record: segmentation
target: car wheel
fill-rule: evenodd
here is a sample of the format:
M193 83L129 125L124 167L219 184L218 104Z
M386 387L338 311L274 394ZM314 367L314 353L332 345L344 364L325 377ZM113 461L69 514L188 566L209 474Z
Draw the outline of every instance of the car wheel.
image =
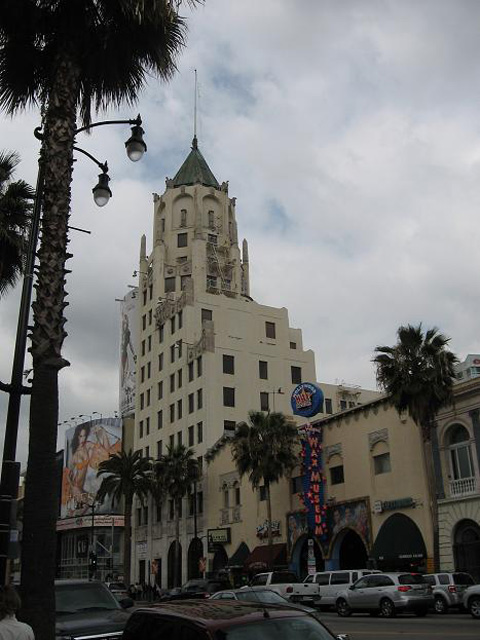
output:
M418 609L414 610L414 612L415 616L420 617L424 617L426 616L428 612L428 608L420 608L422 609Z
M342 598L336 602L336 606L337 614L342 617L347 617L351 615L351 610L346 600Z
M448 606L444 598L440 596L436 596L435 599L434 605L434 609L437 614L446 614L448 610Z
M392 601L388 599L383 599L380 604L380 610L383 617L390 618L395 617L396 613L395 607Z
M479 619L480 619L480 597L478 596L474 596L469 600L468 604L468 608L470 613L474 618Z

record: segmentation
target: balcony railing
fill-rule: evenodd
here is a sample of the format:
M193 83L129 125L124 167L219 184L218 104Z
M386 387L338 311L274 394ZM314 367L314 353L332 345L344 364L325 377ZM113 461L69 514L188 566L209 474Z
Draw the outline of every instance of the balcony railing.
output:
M466 478L455 480L450 481L450 497L461 497L477 493L477 480L474 476L469 478Z

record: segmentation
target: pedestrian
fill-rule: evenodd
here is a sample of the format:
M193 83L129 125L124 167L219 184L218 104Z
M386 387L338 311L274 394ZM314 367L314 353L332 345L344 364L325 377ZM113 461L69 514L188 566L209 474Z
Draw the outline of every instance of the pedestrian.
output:
M8 585L0 588L0 640L34 640L34 634L32 629L28 624L18 621L16 617L16 612L20 609L21 605L20 597L16 591L12 586Z

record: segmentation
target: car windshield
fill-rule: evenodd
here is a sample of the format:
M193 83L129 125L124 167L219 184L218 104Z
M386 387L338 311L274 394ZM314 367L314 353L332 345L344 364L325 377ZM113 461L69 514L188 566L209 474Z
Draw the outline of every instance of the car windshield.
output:
M61 585L56 585L55 589L56 607L56 615L62 615L84 611L103 610L112 610L119 609L119 605L117 601L113 596L106 588L99 584L93 583Z
M426 582L423 575L417 574L403 574L398 577L399 584L404 585L426 584Z
M269 590L261 591L251 590L253 591L245 590L237 593L237 599L244 601L250 601L266 603L271 604L285 604L287 601L281 596L275 592Z
M110 590L121 590L126 591L126 586L124 583L118 582L114 582L116 583L109 583L109 586Z
M334 636L320 623L316 620L303 615L302 617L277 619L270 619L266 618L262 621L232 626L225 630L220 630L216 632L216 640L297 640L300 638L308 638L308 640L333 640Z
M464 573L456 573L454 574L453 575L453 581L455 585L473 585L474 581L472 577L468 574Z

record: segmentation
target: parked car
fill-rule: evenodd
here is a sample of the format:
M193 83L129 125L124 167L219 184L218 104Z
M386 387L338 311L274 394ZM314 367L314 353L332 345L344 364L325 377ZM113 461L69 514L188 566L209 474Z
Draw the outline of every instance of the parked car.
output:
M211 596L211 600L236 600L246 602L251 602L258 603L279 605L296 608L312 615L318 618L319 614L317 609L297 603L292 603L274 591L268 588L260 589L244 589L243 588L220 591Z
M120 602L116 599L110 590L102 582L83 580L56 580L55 585L56 611L56 639L59 640L86 637L92 640L99 639L120 640L126 623L130 616L130 612L124 610L134 605L132 598L125 598Z
M475 619L480 619L480 584L476 584L467 588L463 594L463 605Z
M304 583L313 583L319 585L321 599L320 608L334 608L339 593L346 589L362 577L374 573L381 573L377 570L359 569L354 570L338 570L318 572L310 575L304 579Z
M208 599L160 604L147 608L139 608L131 616L125 628L122 640L156 640L160 638L173 638L183 640L247 640L258 638L265 640L295 640L308 637L309 640L346 640L348 636L335 636L318 620L306 613L295 608L276 605L265 605L227 600L214 600Z
M447 613L449 608L459 608L463 606L463 595L468 586L474 585L474 579L467 573L460 572L450 573L440 573L428 574L424 576L425 580L431 585L435 599L434 608L436 613L443 614Z
M380 614L386 617L393 617L400 612L410 611L419 616L425 616L434 602L431 586L425 581L423 575L408 573L380 573L365 576L361 578L347 589L339 594L336 601L337 613L341 616L348 616L355 612L369 612L373 614Z
M266 587L276 592L292 602L306 603L316 605L320 605L320 590L318 585L301 582L293 571L274 571L270 572L260 573L254 576L249 585L241 588L244 589L262 589Z
M113 594L118 600L122 600L125 598L130 597L126 585L122 582L107 582L106 585L107 587Z
M184 584L181 588L172 589L164 594L161 598L161 601L183 600L187 599L208 598L212 594L218 591L231 587L230 582L219 579L191 579Z

